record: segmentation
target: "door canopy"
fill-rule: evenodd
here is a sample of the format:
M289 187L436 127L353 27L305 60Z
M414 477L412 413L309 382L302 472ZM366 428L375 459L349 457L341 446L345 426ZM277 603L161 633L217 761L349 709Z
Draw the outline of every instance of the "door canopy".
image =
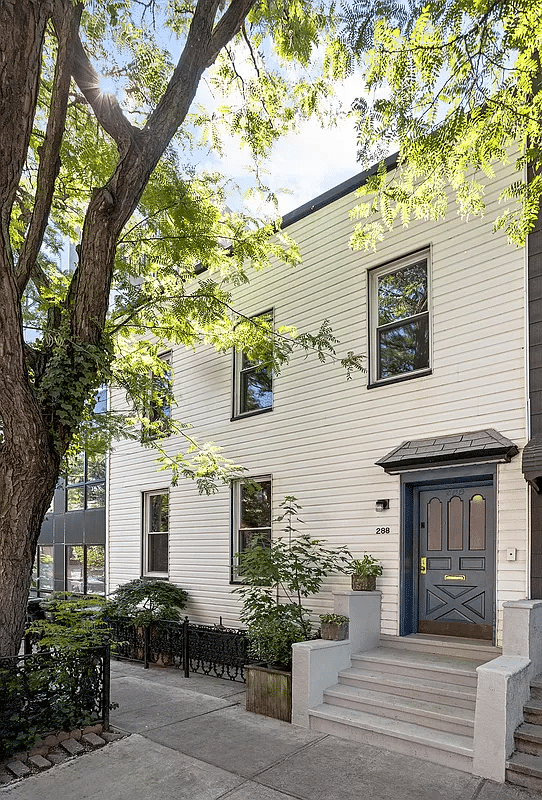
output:
M470 463L509 462L519 451L518 446L494 429L484 429L479 431L460 433L424 439L409 440L402 443L376 462L387 474L398 474L410 470L420 469L436 466L461 465Z

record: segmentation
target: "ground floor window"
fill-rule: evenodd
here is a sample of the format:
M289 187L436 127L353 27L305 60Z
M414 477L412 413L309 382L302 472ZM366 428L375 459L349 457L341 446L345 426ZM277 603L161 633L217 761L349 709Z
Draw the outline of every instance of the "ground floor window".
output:
M32 578L33 582L33 587L38 592L52 592L54 588L53 557L53 546L47 546L39 545L37 549Z
M235 483L232 490L233 512L233 580L242 579L236 561L235 554L244 551L256 537L265 541L271 541L272 504L271 493L271 475L249 478Z
M144 497L143 510L144 558L143 571L145 575L158 576L168 576L169 522L169 495L167 490L146 493Z
M105 595L105 548L101 545L75 545L66 547L66 591L85 594L90 593Z

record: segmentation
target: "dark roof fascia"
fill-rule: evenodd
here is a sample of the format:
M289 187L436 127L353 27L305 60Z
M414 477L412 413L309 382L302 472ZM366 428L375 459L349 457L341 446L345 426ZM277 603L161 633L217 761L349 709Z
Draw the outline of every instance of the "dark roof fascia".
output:
M289 212L282 218L281 230L295 223L341 198L353 192L365 184L368 178L376 173L379 168L381 161L368 169L337 185L333 188L311 200L296 209ZM397 152L386 158L383 163L388 173L397 166L399 153Z

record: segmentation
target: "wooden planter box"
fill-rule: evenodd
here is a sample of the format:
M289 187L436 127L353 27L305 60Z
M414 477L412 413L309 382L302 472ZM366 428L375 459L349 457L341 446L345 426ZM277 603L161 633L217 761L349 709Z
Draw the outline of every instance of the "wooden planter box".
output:
M284 721L291 722L292 689L292 673L286 671L248 664L245 668L246 680L246 710Z
M351 575L352 591L375 591L376 587L376 576L362 576L353 574Z
M321 636L323 640L339 641L347 639L349 631L349 622L337 624L339 623L329 622L327 623L321 622Z

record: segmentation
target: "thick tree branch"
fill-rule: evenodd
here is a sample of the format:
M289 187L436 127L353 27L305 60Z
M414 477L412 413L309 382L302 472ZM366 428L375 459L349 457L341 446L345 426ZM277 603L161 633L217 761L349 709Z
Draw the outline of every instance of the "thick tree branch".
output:
M213 63L221 49L240 31L250 10L255 6L257 0L232 0L229 7L216 26L213 33L209 49L207 53L207 66Z
M34 275L36 284L44 282L45 276L42 270L37 268L36 263L47 224L55 188L55 183L60 167L60 150L65 123L71 78L74 45L83 8L81 4L75 6L69 1L62 3L62 18L56 30L58 49L48 122L44 141L39 150L40 155L34 206L27 234L17 266L16 275L19 296L21 298L30 277Z
M75 42L72 75L95 115L98 122L109 135L113 138L121 154L127 150L140 133L139 129L131 124L124 114L115 97L111 94L102 92L99 83L99 77L84 49L79 36ZM61 22L57 13L55 17L55 26L59 26Z

